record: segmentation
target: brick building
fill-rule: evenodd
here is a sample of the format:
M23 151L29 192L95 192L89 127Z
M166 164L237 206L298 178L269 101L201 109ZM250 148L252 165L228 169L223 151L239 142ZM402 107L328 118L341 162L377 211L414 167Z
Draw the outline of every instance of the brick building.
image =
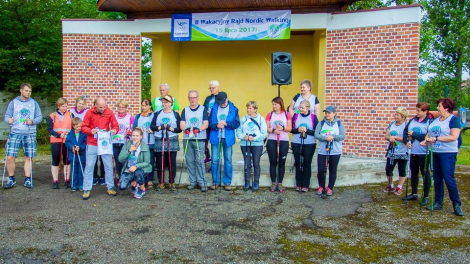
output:
M277 87L271 86L271 67L267 64L272 52L283 51L292 53L292 85L281 87L281 94L287 106L295 94L300 92L299 84L302 79L312 79L312 92L319 97L322 109L327 105L335 105L347 131L344 154L365 157L383 157L386 144L383 138L385 128L392 119L394 107L403 106L413 111L418 97L419 27L421 7L416 5L352 12L345 12L345 7L353 1L315 1L317 5L307 4L300 1L285 7L283 1L256 1L257 6L236 6L234 1L222 2L216 9L211 2L197 1L164 5L159 0L134 6L126 5L127 0L117 1L100 0L97 7L102 11L121 11L127 14L128 20L63 20L63 72L64 96L71 101L79 95L85 95L92 99L98 96L105 96L113 107L117 100L126 98L130 103L130 110L134 115L139 111L141 82L141 37L152 38L152 96L158 96L158 84L166 82L171 86L170 94L178 99L182 107L187 105L187 91L197 89L200 93L200 104L209 93L207 89L210 79L220 80L220 90L228 93L229 99L239 107L241 116L245 113L245 103L250 100L258 100L260 113L264 115L271 110L271 99L277 95ZM211 12L270 9L288 9L292 10L291 23L291 36L289 40L263 41L171 42L171 13ZM225 7L228 2L233 4Z

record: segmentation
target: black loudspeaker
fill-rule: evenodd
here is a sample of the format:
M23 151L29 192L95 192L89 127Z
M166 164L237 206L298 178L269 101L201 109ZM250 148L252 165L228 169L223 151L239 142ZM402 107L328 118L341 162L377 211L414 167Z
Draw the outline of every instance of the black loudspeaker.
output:
M272 85L286 85L292 83L292 54L287 52L273 52L272 55Z

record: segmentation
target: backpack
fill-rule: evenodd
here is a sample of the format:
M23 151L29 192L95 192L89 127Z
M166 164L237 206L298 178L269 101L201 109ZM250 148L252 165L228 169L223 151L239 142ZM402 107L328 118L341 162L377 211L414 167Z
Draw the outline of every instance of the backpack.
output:
M293 122L293 127L297 119L299 114L297 113L295 113L293 119L292 124ZM315 129L314 116L315 115L311 113L311 115L310 113L313 128Z

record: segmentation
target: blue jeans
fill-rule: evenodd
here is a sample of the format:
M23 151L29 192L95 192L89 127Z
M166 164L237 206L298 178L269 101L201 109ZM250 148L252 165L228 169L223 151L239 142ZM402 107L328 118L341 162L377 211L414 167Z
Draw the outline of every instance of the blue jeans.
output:
M223 182L226 185L230 185L232 178L232 146L227 146L225 142L220 143L222 146L224 159ZM212 171L213 185L220 185L220 169L219 165L220 159L219 154L219 144L211 144L212 159L211 168Z
M118 177L119 179L122 171L123 165L123 164L120 163L118 159L118 157L124 145L125 144L113 144L113 152L114 162L116 170L116 173Z
M70 180L71 180L72 189L77 189L77 184L79 189L83 189L83 175L82 170L86 169L85 168L80 166L80 161L79 163L78 155L74 155L75 159L75 163L73 160L70 162L71 166L71 176ZM81 156L79 160L83 163L81 165L83 166L86 160L85 158Z
M433 152L433 176L435 191L435 202L439 204L443 204L444 194L444 181L445 181L449 194L450 200L454 203L461 205L457 185L454 176L457 153L439 153Z

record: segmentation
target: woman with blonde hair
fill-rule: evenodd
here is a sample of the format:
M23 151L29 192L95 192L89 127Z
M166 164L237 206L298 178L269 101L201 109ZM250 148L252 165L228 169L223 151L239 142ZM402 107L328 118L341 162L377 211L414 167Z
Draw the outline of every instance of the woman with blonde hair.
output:
M403 107L397 107L394 116L395 120L390 123L386 130L385 139L389 142L389 146L387 152L387 159L385 171L389 184L384 190L384 192L393 192L397 195L401 195L403 191L403 185L406 179L407 162L409 158L407 148L405 144L404 145L403 135L406 124L408 114L408 110ZM394 168L398 164L399 179L397 188L394 187L393 178L393 174Z

